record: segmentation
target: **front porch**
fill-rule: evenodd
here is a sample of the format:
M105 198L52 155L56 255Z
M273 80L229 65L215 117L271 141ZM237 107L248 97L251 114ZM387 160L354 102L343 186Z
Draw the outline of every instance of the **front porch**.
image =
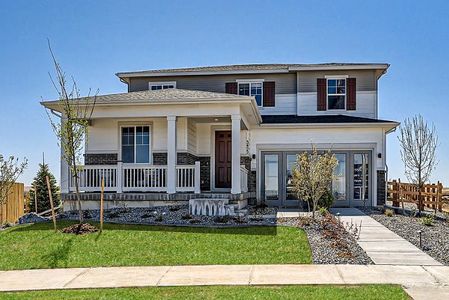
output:
M80 167L78 185L84 201L98 201L102 178L107 201L135 201L131 205L137 205L139 201L185 201L195 197L216 197L239 200L249 198L249 191L255 198L255 171L251 172L251 162L248 137L250 128L261 121L253 97L182 90L176 90L150 91L115 95L117 100L99 97L89 124L89 133L85 148L84 165ZM61 191L63 199L70 201L74 200L75 182L65 161L61 159ZM142 96L141 102L123 103L121 98ZM248 186L254 182L252 190Z

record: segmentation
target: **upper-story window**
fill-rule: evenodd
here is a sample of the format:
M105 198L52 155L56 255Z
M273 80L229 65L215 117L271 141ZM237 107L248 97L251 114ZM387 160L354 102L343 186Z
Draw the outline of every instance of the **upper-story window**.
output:
M261 82L239 82L238 85L238 91L239 95L254 96L258 106L262 106L263 100L263 83Z
M176 82L150 82L149 84L149 88L150 90L154 90L171 89L176 88Z
M327 78L327 110L342 110L346 109L346 78Z

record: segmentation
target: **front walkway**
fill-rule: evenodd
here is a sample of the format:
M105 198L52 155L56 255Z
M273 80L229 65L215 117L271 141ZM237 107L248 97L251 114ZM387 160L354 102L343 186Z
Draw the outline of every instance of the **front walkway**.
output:
M61 289L98 288L138 287L149 286L186 286L209 285L286 285L309 284L345 284L349 285L364 284L397 284L405 286L406 290L416 299L420 299L419 295L423 293L423 289L442 295L449 292L449 267L443 266L408 266L386 265L210 265L208 266L171 266L137 267L81 268L8 271L0 271L0 291L15 291ZM438 297L434 299L442 299Z
M361 222L360 238L356 241L373 261L376 265L409 265L436 266L443 265L415 246L390 230L375 220L358 209L354 208L335 208L330 211L339 217L343 223L354 223L359 227Z

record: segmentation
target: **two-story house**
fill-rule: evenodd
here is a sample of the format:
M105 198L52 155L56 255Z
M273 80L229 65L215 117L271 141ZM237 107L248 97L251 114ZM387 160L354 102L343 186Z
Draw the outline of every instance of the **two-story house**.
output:
M249 201L278 206L295 206L299 204L293 191L291 173L297 154L315 147L322 150L332 149L339 161L331 189L336 197L335 206L360 206L365 201L373 206L385 202L386 160L386 135L398 126L397 122L382 120L378 118L378 80L388 70L389 64L332 63L328 64L254 64L126 72L116 74L128 89L127 93L97 96L85 150L85 165L81 174L84 207L97 208L101 178L105 178L107 208L124 204L131 206L147 206L177 203L196 197L215 197L228 198L243 207ZM66 208L74 206L73 187L65 162L61 160L61 189ZM49 109L61 112L58 101L44 101L43 105Z

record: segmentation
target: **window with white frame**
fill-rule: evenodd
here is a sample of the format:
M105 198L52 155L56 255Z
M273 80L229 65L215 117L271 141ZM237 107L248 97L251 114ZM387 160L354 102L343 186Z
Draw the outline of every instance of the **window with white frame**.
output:
M121 127L122 155L122 163L150 163L150 126L127 126L125 127Z
M176 82L150 82L149 85L149 89L152 90L172 89L176 88Z
M258 106L262 106L263 104L263 83L261 82L239 82L238 85L238 91L239 95L241 95L254 96Z
M342 110L346 109L346 78L327 78L327 110Z

